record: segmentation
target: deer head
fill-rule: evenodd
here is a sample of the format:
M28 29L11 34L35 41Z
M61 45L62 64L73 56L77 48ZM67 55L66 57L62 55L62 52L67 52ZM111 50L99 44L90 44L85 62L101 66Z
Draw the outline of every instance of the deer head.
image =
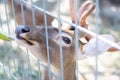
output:
M46 34L46 30L47 30L48 34L49 49L50 57L51 66L55 66L53 67L56 68L51 70L56 73L59 77L61 77L60 70L60 44L62 48L63 61L64 75L64 80L75 80L75 64L76 66L75 57L76 59L75 51L75 47L74 40L75 42L74 35L75 37L74 30L74 26L69 26L68 29L64 29L60 32L63 34L59 35L59 29L51 26L48 26L45 30L45 26L19 26L16 30L16 35L18 42L19 43L29 49L36 58L39 59L44 62L47 63L48 59L47 54ZM86 19L93 11L95 7L95 3L94 5L91 1L87 1L79 8L78 15L78 19L77 17L80 26L82 26L84 28L88 29L88 24L86 23ZM84 33L84 32L79 30L78 32L80 36L79 35L79 39L83 37L87 39L89 42L83 46L83 44L78 40L80 47L82 44L83 50L83 52L81 52L81 49L79 49L80 54L82 54L91 55L91 51L89 51L94 49L94 46L90 46L96 43L95 38L92 38L92 36L88 34ZM70 0L70 11L72 22L73 23L75 23L75 14L73 5L74 1L75 0ZM104 44L104 46L107 46L105 52L106 51L113 51L118 50L113 47L108 46L109 45ZM107 35L101 35L104 36L106 38L113 40L114 38L113 36ZM89 7L87 11L86 8L88 7ZM102 42L100 41L99 41L100 43ZM92 54L95 55L95 53ZM61 44L60 43L61 40ZM101 49L100 51L102 51Z
M65 76L64 80L75 80L75 63L76 65L75 58L76 58L75 53L75 47L74 40L75 42L74 35L74 29L69 28L68 31L64 30L62 30L61 35L60 37L59 33L59 29L51 26L52 27L47 27L48 37L49 47L50 59L51 65L55 67L58 72L57 73L59 76L60 77L60 45L60 40L61 42L62 48L63 62L64 66L63 67L65 71L64 72L64 76ZM19 26L16 30L16 34L18 41L18 43L23 44L23 46L25 46L31 51L34 56L42 61L47 63L47 59L48 59L47 55L46 34L45 27L43 26L34 26L36 27L30 26ZM95 6L91 1L86 1L80 8L78 12L78 17L79 25L87 29L88 26L86 22L86 18L90 15L93 10L94 10ZM73 5L74 2L72 3L73 0L71 0L70 3L70 9L71 17L73 24L75 21L75 17ZM84 33L85 32L79 31L80 38L85 37L89 36ZM84 12L88 6L90 6L91 4L91 7L85 12ZM79 42L79 47L81 44L81 42ZM73 27L72 25L71 27ZM82 49L78 49L80 50ZM78 51L80 52L82 51ZM80 54L82 53L78 53Z

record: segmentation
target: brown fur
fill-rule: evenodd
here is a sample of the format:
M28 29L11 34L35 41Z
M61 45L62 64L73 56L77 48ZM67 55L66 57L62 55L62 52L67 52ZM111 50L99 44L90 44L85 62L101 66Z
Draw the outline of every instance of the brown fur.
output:
M43 61L47 63L48 58L47 57L46 46L47 48L46 43L45 30L44 32L45 28L44 27L38 28L40 27L34 27L29 29L31 29L31 32L29 33L21 34L19 35L27 41L31 42L34 45L29 45L29 43L27 48L31 51L33 55L39 59L41 60L39 61ZM76 64L75 59L75 52L74 39L74 35L72 35L63 31L62 32L62 36L70 38L72 43L70 44L65 44L62 39L62 47L63 59L64 67L63 65L64 71L64 80L75 80L75 62ZM55 73L60 77L61 77L60 72L60 50L59 52L60 47L59 49L60 43L59 45L60 38L59 34L58 29L51 27L50 27L46 30L48 30L48 34L49 38L48 39L49 45L50 59L51 65L55 67L55 70L53 69L51 70ZM40 51L38 52L36 52L36 49ZM56 69L57 72L55 72ZM27 44L26 42L25 44Z
M19 0L13 0L15 13L16 17L16 21L18 25L19 25L23 24L22 17L22 11L21 6L19 2L21 1ZM33 22L32 19L33 21L32 16L32 9L27 7L27 6L24 5L23 7L24 13L25 25L31 26L35 26L33 24ZM43 13L35 9L34 11L35 17L35 18L36 23L34 24L39 25L44 25L44 17ZM47 25L51 25L51 21L52 22L54 18L52 16L46 15L47 19ZM12 11L12 2L11 4L12 0L8 0L8 6L10 11Z

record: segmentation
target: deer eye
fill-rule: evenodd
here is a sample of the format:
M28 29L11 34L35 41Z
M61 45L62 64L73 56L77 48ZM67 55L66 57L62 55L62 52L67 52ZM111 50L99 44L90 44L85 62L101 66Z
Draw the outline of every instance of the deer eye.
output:
M67 37L62 37L63 41L67 44L70 44L71 42L71 40Z

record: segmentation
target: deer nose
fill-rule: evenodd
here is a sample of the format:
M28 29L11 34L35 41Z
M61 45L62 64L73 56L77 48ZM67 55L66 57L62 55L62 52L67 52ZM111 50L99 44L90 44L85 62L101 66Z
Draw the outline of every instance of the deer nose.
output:
M24 33L30 32L30 27L24 26L18 26L15 31L15 34L18 35Z

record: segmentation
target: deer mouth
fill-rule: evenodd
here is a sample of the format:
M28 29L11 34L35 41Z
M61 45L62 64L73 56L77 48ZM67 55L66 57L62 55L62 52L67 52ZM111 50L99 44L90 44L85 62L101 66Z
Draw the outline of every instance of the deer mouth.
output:
M34 45L32 41L27 39L23 37L19 34L20 35L16 35L16 38L21 41L23 42L24 40L24 44L25 43L29 45Z

